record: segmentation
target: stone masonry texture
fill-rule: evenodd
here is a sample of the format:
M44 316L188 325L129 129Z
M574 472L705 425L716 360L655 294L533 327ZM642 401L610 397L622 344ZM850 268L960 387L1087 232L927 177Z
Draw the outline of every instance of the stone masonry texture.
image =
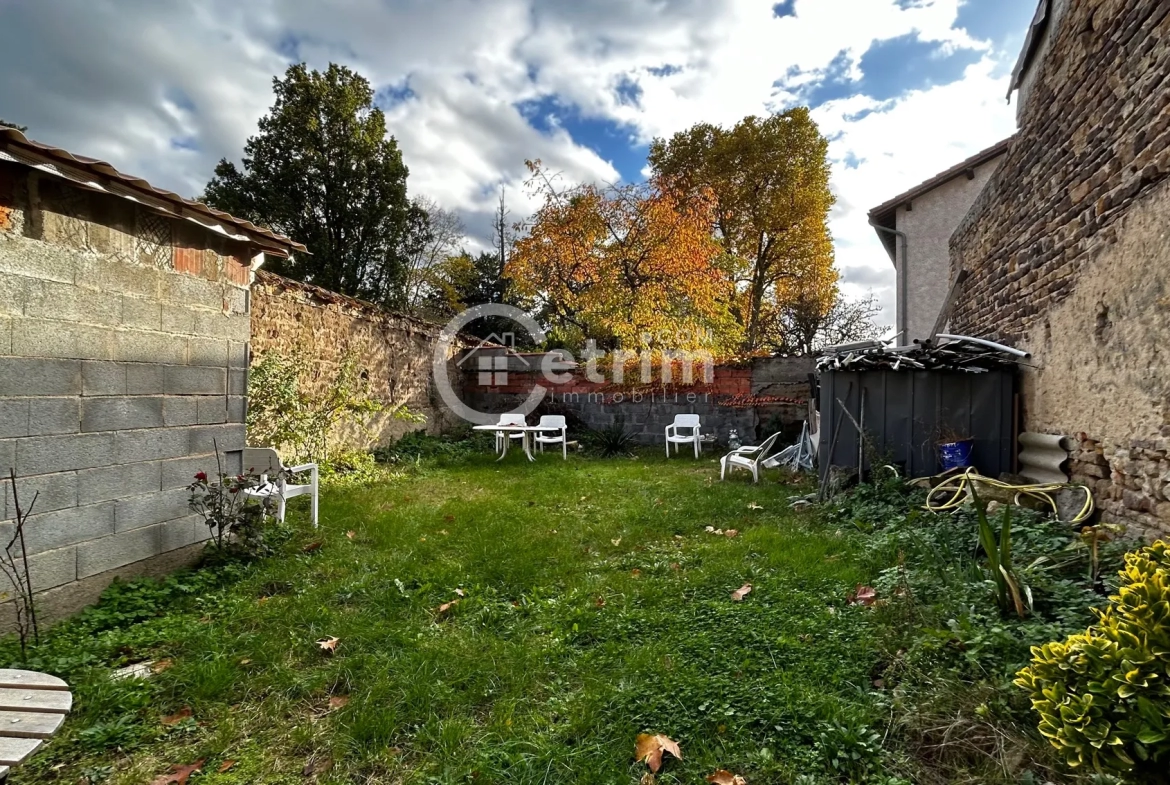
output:
M360 450L386 445L409 431L424 428L436 433L455 423L430 384L434 351L442 326L416 318L383 310L374 305L260 270L252 287L252 362L259 361L268 351L290 356L300 353L312 361L310 388L325 389L347 356L352 354L371 385L372 395L385 404L385 410L370 416L366 422L344 422L330 438L335 445ZM403 406L413 413L426 417L426 424L395 418L389 412Z
M971 273L951 320L955 332L993 338L1028 349L1035 356L1023 379L1023 408L1027 430L1070 435L1076 444L1070 463L1073 479L1092 486L1104 519L1126 523L1134 533L1150 537L1170 532L1170 382L1166 354L1170 336L1170 4L1162 0L1066 0L1048 32L1039 58L1031 64L1019 111L1020 131L998 170L950 241L952 275L962 267Z
M114 574L141 574L181 563L183 553L207 537L207 530L187 509L185 488L196 471L215 471L215 445L224 454L228 471L241 469L247 346L250 339L249 284L255 248L189 222L161 216L127 200L79 188L71 183L12 163L0 162L0 470L6 478L0 496L0 536L10 536L17 507L6 474L15 468L20 500L25 507L39 494L26 530L34 586L57 616L89 601Z

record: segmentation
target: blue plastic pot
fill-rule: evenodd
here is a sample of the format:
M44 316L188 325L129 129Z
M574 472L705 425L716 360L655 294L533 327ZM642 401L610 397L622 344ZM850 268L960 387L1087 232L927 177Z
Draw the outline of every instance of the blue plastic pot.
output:
M968 439L955 442L939 444L939 451L943 472L958 468L966 468L971 466L971 458L973 447L973 440Z

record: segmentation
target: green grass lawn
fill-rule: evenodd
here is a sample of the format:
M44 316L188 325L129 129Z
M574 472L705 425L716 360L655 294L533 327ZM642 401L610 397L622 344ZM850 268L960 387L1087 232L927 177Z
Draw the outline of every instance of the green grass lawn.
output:
M61 734L11 781L149 784L174 765L204 763L193 783L637 783L648 769L633 759L635 736L640 732L663 733L680 743L684 760L668 760L657 782L697 783L718 768L742 774L752 783L827 782L833 752L874 755L889 727L890 708L873 683L878 656L873 609L848 604L847 593L874 574L855 536L787 507L787 497L807 489L778 481L775 471L758 487L740 477L721 484L714 460L543 458L529 465L518 451L500 465L489 456L413 469L372 486L324 492L319 531L294 522L292 538L275 557L229 571L214 586L176 587L177 610L131 625L108 620L60 633L31 664L75 674L78 705ZM110 666L147 658L168 660L172 665L148 681L110 681ZM340 641L330 656L315 641L329 636ZM730 594L747 582L753 590L739 603ZM739 530L735 538L708 533L707 527Z

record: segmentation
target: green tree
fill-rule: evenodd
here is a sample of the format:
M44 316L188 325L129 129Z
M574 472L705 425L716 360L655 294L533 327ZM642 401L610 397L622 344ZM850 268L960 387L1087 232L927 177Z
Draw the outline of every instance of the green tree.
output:
M426 213L407 198L407 170L395 139L387 136L384 113L373 105L374 93L367 79L343 66L332 64L322 73L299 64L291 66L282 78L274 78L275 104L259 122L259 133L246 142L242 169L226 159L219 162L202 198L211 206L269 227L305 244L311 253L272 262L271 271L390 307L402 306L406 293L408 260L425 233Z
M838 297L831 239L826 220L835 200L829 188L828 142L803 106L767 118L747 117L729 130L703 122L668 139L653 140L648 159L655 174L679 192L694 196L712 194L716 201L716 235L722 245L739 318L744 330L744 350L751 352L774 347L771 338L788 305L797 301L807 309L815 298L818 312L826 315Z
M6 127L13 128L18 131L23 132L27 131L27 126L20 125L6 121L2 118L0 118L0 127Z

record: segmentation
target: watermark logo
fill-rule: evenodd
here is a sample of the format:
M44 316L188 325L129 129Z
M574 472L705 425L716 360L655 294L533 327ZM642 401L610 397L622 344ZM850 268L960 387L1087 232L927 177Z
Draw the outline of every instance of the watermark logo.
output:
M520 309L506 304L490 303L473 307L459 314L445 325L436 344L433 359L433 377L441 397L450 410L466 421L484 425L496 423L499 415L480 411L470 406L460 398L451 380L449 362L462 330L474 320L492 317L510 320L526 331L536 344L543 343L546 337L545 332L533 318ZM507 385L509 360L513 359L528 367L529 362L515 352L515 331L493 334L482 341L458 361L460 369L474 357L479 386L492 387ZM527 397L512 413L527 415L532 413L544 398L548 390L537 383ZM487 346L504 346L507 350L505 354L485 354Z
M433 378L444 402L453 413L465 420L480 425L497 423L499 414L479 411L462 399L451 379L451 366L475 380L479 387L496 389L508 386L510 370L531 375L533 354L523 355L515 350L516 330L493 333L451 362L461 347L460 334L470 322L490 317L510 321L526 332L537 346L545 341L545 332L531 316L516 307L497 303L479 305L462 312L445 325L435 346L433 361ZM589 339L586 343L581 365L568 350L560 349L540 354L540 377L551 386L568 385L574 381L574 369L583 369L583 382L595 385L630 385L634 380L625 378L627 363L636 364L641 385L660 384L661 393L633 390L628 399L633 403L641 403L646 396L665 403L696 403L697 393L675 394L672 402L668 390L671 384L691 385L696 383L695 370L701 365L703 383L710 385L714 378L714 358L709 352L662 350L637 352L618 350L609 355L597 349L596 341ZM537 381L520 405L508 413L530 415L548 395L550 390ZM627 395L619 390L610 394L594 391L585 392L589 403L623 403ZM561 393L565 404L579 403L582 393L569 390ZM644 345L663 344L647 334L643 339ZM608 379L600 370L604 359L610 375ZM656 362L659 376L653 376Z

